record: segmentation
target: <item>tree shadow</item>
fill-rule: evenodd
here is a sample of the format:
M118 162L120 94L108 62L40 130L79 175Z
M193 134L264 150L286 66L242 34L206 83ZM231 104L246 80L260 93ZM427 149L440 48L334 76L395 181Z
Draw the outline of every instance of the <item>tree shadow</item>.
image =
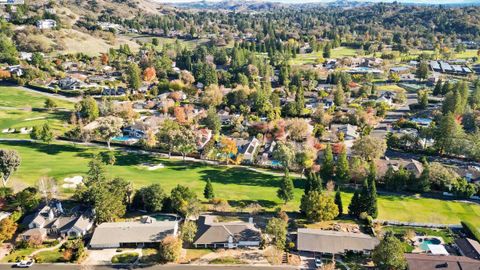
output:
M80 153L86 151L86 149L80 148L73 145L65 144L48 144L37 142L33 142L25 140L19 141L2 141L1 143L5 145L20 147L26 147L34 150L40 152L50 155L56 155L63 152L69 152Z
M238 207L242 205L243 206L247 206L253 203L257 203L261 206L265 208L273 208L277 206L279 204L275 202L270 200L228 200L229 205L233 207Z
M225 184L234 184L252 186L275 187L279 187L279 177L266 174L249 170L244 168L238 167L229 168L220 172L219 170L207 169L201 171L201 180L205 180L209 179L214 182Z

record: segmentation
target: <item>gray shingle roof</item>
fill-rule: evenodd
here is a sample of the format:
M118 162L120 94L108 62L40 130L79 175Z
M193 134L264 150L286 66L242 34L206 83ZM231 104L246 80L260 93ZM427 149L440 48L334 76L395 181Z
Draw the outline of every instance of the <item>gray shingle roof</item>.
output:
M91 247L98 246L112 246L119 245L119 243L151 243L160 242L165 237L169 235L176 235L178 230L178 222L174 221L158 221L150 223L134 222L125 222L103 223L98 226L95 230L90 243Z
M212 216L202 216L200 219L200 223L197 235L197 239L193 243L202 245L207 244L224 243L228 243L230 235L233 239L232 240L237 243L241 241L261 241L261 235L260 230L251 223L239 221L233 222L213 222Z
M343 253L346 251L358 251L373 250L375 246L379 243L378 239L362 233L354 233L322 230L316 229L298 229L297 249L301 251L319 252L336 254L339 253Z

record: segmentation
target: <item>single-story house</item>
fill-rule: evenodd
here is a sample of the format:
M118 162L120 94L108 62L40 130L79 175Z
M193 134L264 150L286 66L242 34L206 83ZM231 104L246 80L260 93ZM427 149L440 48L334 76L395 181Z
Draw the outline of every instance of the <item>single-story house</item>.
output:
M49 19L45 19L43 20L38 20L36 23L36 27L39 29L51 29L56 27L57 26L57 22L55 20Z
M248 222L239 221L229 222L215 222L216 216L204 215L199 218L198 223L198 231L194 243L193 243L196 248L226 248L249 247L259 247L261 240L261 233L260 229L256 228L251 217Z
M379 239L363 233L356 233L335 231L331 231L316 229L307 229L303 228L298 230L297 239L297 250L302 251L317 253L342 254L348 251L368 253L372 251L379 243Z
M360 136L358 132L357 131L357 126L352 125L348 124L344 125L339 124L335 124L331 126L331 131L337 135L337 137L340 132L344 134L344 140L354 140L358 138Z
M140 221L103 223L98 226L95 230L89 245L93 249L97 249L146 246L157 247L160 242L167 236L171 235L176 236L178 233L178 221L157 221L149 216Z
M258 139L254 137L244 149L243 153L244 157L244 160L250 162L254 162L255 158L255 154L257 149L260 144L259 140Z
M480 270L480 260L474 260L464 256L440 256L425 254L412 254L408 253L410 254L405 254L409 270L468 270Z

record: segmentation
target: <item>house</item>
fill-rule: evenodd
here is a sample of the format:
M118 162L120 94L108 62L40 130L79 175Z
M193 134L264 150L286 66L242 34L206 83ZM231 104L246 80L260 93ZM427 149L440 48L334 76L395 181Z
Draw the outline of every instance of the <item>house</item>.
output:
M303 228L298 230L297 237L297 250L302 251L316 253L343 254L348 251L368 253L374 249L379 243L378 239L362 233L343 232L337 231L331 231L316 229L307 229Z
M81 85L80 81L71 77L65 77L67 78L60 79L57 83L58 87L63 90L77 90Z
M213 134L211 130L206 128L203 128L196 131L197 146L199 150L203 149L205 146L211 139L213 135Z
M79 207L75 210L70 215L66 215L62 207L61 201L53 201L44 206L32 216L27 219L28 230L21 234L22 240L28 240L31 236L36 234L44 238L47 236L59 237L84 237L93 226L93 215L89 209L86 210Z
M473 270L480 270L480 261L471 259L467 257L461 256L439 256L427 254L415 254L409 253L405 255L409 270Z
M337 134L337 137L339 133L343 133L345 141L346 140L354 140L358 138L359 137L359 133L357 131L357 126L356 126L348 124L344 125L332 125L331 129L333 133Z
M23 69L18 65L13 65L15 66L10 66L7 68L10 73L10 74L15 75L18 77L21 77L24 73Z
M39 20L36 22L36 26L37 28L42 30L43 29L51 29L56 27L57 26L57 22L54 20L50 19L46 19L44 20Z
M204 215L199 218L198 223L198 231L194 243L193 243L196 248L226 248L249 247L257 247L260 245L261 237L261 233L260 229L256 228L251 217L248 222L239 221L229 222L215 222L217 217L209 215Z
M248 144L244 149L243 153L243 157L245 161L252 162L254 162L255 158L255 154L257 149L260 144L259 140L258 139L254 137Z
M98 226L95 230L89 245L93 249L117 248L132 247L141 247L145 246L152 247L158 247L159 243L167 236L177 236L178 232L178 221L157 221L150 217L144 217L139 221L103 223Z

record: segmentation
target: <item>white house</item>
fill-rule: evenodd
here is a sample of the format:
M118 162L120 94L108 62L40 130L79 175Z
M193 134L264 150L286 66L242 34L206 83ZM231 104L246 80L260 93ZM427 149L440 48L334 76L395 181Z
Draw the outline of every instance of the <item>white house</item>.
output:
M51 29L56 27L57 26L57 22L54 20L50 19L46 19L44 20L38 20L36 23L36 27L39 29Z

